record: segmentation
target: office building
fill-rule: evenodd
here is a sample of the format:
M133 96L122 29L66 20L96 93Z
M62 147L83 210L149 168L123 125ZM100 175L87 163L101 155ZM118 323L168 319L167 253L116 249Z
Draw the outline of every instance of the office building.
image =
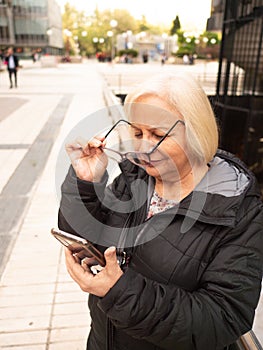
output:
M10 46L12 46L19 55L21 57L30 57L34 51L40 54L48 54L57 55L62 54L63 47L62 24L62 20L60 8L55 0L0 0L0 49L3 50Z

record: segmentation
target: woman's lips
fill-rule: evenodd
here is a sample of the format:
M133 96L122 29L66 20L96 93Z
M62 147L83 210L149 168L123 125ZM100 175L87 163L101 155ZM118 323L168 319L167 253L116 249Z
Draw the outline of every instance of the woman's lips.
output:
M145 162L144 166L145 164L145 166L154 167L158 165L165 160L163 159L159 159L161 160L151 160L151 162Z

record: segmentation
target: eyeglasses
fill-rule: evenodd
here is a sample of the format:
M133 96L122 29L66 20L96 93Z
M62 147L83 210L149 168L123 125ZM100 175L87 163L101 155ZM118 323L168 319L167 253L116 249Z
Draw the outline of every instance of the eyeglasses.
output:
M151 163L151 156L170 133L175 127L176 125L180 123L184 125L185 125L185 121L178 119L172 126L161 138L155 146L148 152L140 152L132 151L124 153L122 153L113 149L105 147L103 149L108 157L113 159L117 161L119 163L127 159L133 163L137 165L146 165L150 163ZM118 125L123 122L131 126L132 126L132 124L124 119L121 119L115 123L107 133L106 132L105 139L109 136L109 135L116 127Z

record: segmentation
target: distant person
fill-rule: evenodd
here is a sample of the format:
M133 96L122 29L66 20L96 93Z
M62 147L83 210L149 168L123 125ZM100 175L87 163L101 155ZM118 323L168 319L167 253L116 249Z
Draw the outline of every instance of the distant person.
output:
M15 54L14 56L13 50L12 48L8 48L7 53L5 60L7 67L7 68L9 75L10 85L10 89L13 88L13 83L12 76L14 75L15 88L16 86L17 88L17 72L19 64L18 58Z
M37 60L38 62L38 53L37 52L33 52L32 55L32 60L34 64Z
M189 57L186 53L183 57L183 62L185 65L189 64Z
M189 57L189 64L192 65L194 64L194 57L195 56L191 55Z
M0 50L0 72L2 69L2 62L3 64L4 56L2 50Z
M161 61L161 65L164 65L167 59L167 57L165 53L162 55Z
M143 56L143 63L147 63L148 61L148 54L146 50L145 53L144 51L142 58Z

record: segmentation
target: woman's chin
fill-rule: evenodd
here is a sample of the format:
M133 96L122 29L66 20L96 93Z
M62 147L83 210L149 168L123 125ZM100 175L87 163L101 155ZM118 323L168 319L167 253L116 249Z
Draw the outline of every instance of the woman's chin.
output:
M149 165L144 165L143 167L147 173L151 176L155 177L159 177L161 175L160 170L160 168L156 167L151 164L147 164Z

